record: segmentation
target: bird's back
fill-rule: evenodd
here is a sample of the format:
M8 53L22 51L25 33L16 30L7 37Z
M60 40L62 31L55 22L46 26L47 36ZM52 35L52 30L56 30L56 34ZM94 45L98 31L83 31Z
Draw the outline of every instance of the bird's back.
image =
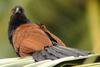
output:
M25 52L26 53L30 53L36 51L42 50L44 47L52 45L51 41L49 39L46 34L45 34L43 30L41 30L41 29L37 24L27 23L29 24L24 24L18 27L13 34L13 43L16 50L17 51L22 51L24 53Z

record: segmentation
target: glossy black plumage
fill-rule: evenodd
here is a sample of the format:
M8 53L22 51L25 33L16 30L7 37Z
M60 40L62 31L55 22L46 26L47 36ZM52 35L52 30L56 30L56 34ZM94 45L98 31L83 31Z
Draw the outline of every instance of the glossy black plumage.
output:
M32 57L33 55L33 57L36 61L40 61L45 59L49 59L53 60L65 57L69 57L72 56L77 57L82 56L86 56L90 54L90 52L86 51L82 51L74 48L66 47L62 46L57 43L53 42L54 46L51 46L47 47L43 50L33 53Z
M19 15L16 14L15 16L14 12L15 8L20 8L23 13L24 11L24 10L21 6L17 6L11 10L13 11L13 12L10 18L8 30L8 37L10 41L11 44L13 44L12 41L12 37L13 33L17 27L21 25L22 24L28 23L29 21L29 20L24 14L24 13L19 14L21 15L17 14Z

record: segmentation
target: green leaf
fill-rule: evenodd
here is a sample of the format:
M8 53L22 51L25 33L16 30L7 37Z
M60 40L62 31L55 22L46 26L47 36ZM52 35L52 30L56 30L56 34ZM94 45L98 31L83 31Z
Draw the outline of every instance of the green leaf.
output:
M2 65L0 67L21 67L28 64L34 63L34 59L31 57L25 57L27 58L20 59L10 63Z
M42 64L49 63L47 62L53 62L50 60L45 60L43 61L42 61L34 63L27 65L23 66L26 67L36 67L41 65ZM51 64L52 63L50 63L50 64Z

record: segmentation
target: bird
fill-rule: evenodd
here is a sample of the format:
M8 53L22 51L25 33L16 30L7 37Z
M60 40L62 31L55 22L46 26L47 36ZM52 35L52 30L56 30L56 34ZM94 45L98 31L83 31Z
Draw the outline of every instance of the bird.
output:
M32 56L35 61L39 61L49 59L53 60L65 57L74 56L76 57L81 56L85 56L89 55L89 52L88 51L84 51L73 48L66 46L64 42L58 37L49 31L44 24L38 24L29 20L26 16L24 10L25 9L21 6L15 6L12 10L9 23L8 30L8 38L17 55L21 57Z

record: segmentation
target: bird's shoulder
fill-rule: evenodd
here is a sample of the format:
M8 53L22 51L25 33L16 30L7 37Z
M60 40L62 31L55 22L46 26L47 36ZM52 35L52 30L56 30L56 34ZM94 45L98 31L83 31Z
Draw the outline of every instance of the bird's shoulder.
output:
M41 29L39 25L34 23L25 23L27 24L23 24L18 27L13 33L13 38L19 38L17 39L22 38L23 38L31 36L31 37L34 36L39 35L37 36L42 35L44 35L44 33Z
M18 27L15 31L20 31L30 29L36 29L41 27L37 24L33 23L25 23L27 24L23 24Z
M13 41L15 48L19 47L21 45L25 47L31 48L35 50L39 50L44 48L44 46L52 45L51 41L49 39L42 29L41 30L40 25L32 23L27 23L29 24L24 24L18 27L14 33L13 36ZM35 44L37 45L34 45ZM28 46L27 47L27 45L28 45ZM29 47L29 45L30 45L30 46ZM40 47L40 45L41 45L41 46Z

